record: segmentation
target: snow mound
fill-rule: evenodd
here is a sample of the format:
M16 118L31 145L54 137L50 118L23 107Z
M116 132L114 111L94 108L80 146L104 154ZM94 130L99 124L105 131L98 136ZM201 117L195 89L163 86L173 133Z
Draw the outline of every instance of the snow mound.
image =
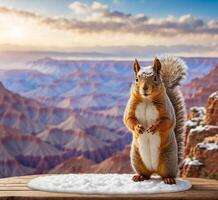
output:
M187 190L191 188L191 184L187 181L179 179L176 180L176 185L168 185L163 182L160 178L156 177L152 177L152 179L141 182L134 182L131 180L132 176L131 174L64 174L66 175L60 174L62 175L56 175L44 176L33 179L28 183L28 187L33 189L54 192L61 192L85 194L152 194L157 193L176 192L183 191Z

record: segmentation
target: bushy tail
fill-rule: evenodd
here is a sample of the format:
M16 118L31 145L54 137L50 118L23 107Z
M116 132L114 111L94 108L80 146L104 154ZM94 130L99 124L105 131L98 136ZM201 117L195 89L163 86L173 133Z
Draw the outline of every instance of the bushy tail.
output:
M175 132L178 148L178 163L182 162L183 156L183 144L184 132L185 128L184 126L186 115L185 108L184 99L180 90L178 86L179 86L181 82L185 77L187 68L184 62L179 58L171 56L165 56L161 58L160 57L161 67L161 74L164 84L165 85L167 94L174 108L176 117L176 125L174 130Z

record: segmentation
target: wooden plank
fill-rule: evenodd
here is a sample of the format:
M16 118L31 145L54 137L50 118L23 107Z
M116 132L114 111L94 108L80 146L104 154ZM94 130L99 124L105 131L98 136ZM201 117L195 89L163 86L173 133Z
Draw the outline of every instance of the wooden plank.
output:
M199 199L200 200L206 199L211 200L218 200L218 181L214 180L204 179L198 179L194 178L186 179L191 182L193 186L191 190L183 192L171 193L158 194L146 195L85 195L66 193L62 193L46 192L33 190L29 189L26 185L29 180L33 178L40 176L38 175L33 175L35 176L16 177L0 179L0 200L21 200L19 199L30 200L34 199L41 200L49 200L76 199L80 200L81 199L114 199L118 200L131 199L144 199L146 200L151 199L155 200L159 199L163 200L167 199L172 200L191 200L191 199L195 200Z
M4 186L12 187L16 187L14 186L20 187L28 185L26 183L20 184L6 183L5 184L1 184L0 187L6 187Z
M31 191L31 189L30 189L25 185L23 186L13 186L7 187L9 186L4 186L0 187L0 191Z
M24 176L11 177L7 178L0 178L0 183L3 182L17 182L15 181L21 182L19 181L24 182L25 182L34 178L41 176L45 176L45 175L40 174L42 175L38 175ZM49 174L47 175L46 176L47 176L51 175Z
M180 199L178 200L185 199L201 200L205 199L212 200L216 200L217 198L216 196L212 195L208 195L208 193L198 192L200 191L192 192L172 193L168 194L164 194L146 195L84 195L70 194L58 193L38 192L37 191L25 192L14 191L9 195L10 194L5 195L3 192L3 198L0 199L21 199L21 197L27 199L36 199L34 198L41 199L65 199L63 198L72 199L122 199L163 199L163 200L167 199L171 200L172 198L173 200ZM2 196L2 194L0 191L0 196Z

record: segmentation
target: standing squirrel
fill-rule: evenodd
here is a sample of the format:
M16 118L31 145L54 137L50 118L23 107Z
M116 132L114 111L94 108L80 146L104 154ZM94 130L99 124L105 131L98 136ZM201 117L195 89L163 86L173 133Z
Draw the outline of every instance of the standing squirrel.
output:
M176 184L175 178L176 178L178 171L178 165L182 158L183 137L185 116L185 108L183 98L178 87L182 79L184 79L186 75L186 66L181 59L169 56L166 56L160 59L155 58L152 66L144 67L140 67L139 63L135 59L134 67L135 83L133 83L131 88L130 97L125 110L123 120L125 125L133 133L133 138L130 155L132 167L137 174L132 177L133 181L142 181L150 178L151 174L156 173L160 175L166 184Z

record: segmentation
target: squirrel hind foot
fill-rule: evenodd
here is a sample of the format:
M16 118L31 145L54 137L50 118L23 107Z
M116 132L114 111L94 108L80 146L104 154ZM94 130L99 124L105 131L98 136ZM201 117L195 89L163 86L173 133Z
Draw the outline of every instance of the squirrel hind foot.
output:
M164 178L163 179L164 183L167 184L171 184L169 185L176 184L176 182L175 178L170 177L166 177Z
M151 178L143 175L137 175L139 174L135 175L132 177L132 179L134 182L138 182L150 179Z

